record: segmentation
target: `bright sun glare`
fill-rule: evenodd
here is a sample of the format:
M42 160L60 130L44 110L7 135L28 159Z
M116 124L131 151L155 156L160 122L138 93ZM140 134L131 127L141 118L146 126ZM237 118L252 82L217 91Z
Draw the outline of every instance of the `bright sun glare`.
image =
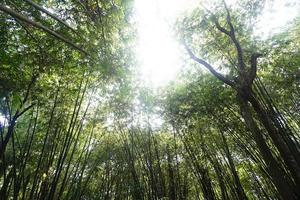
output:
M137 13L138 25L138 30L139 44L137 50L137 56L141 66L141 74L144 81L148 84L155 86L159 86L164 84L171 80L179 69L181 65L179 47L172 34L171 25L174 21L173 21L179 13L188 8L195 1L193 0L136 0L135 5Z
M176 18L180 13L192 8L199 3L200 0L135 0L136 15L138 23L138 46L136 50L138 60L140 64L141 75L144 82L148 85L155 87L164 85L174 78L182 65L181 54L178 42L174 39L172 28L172 24ZM259 34L265 36L269 35L278 31L280 27L284 27L286 23L297 15L300 7L300 3L295 0L274 0L272 5L268 0L266 6L266 7L257 25ZM228 0L227 3L231 3L236 0ZM290 6L292 2L294 6Z

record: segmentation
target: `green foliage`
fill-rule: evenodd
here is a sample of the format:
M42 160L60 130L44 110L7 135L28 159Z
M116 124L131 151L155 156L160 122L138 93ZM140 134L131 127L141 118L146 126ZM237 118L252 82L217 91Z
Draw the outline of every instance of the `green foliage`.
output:
M140 82L136 81L136 60L132 50L135 46L136 31L132 24L133 0L106 1L102 0L72 0L68 1L48 0L25 1L5 0L1 4L39 25L31 23L1 8L0 17L0 133L0 199L214 199L281 199L275 181L271 178L269 169L250 129L241 114L240 106L236 98L238 92L201 69L186 58L186 67L176 80L159 92L147 87L139 86ZM283 32L267 40L253 37L254 25L265 4L262 0L244 0L228 6L227 12L222 1L208 1L179 20L176 25L179 39L194 51L196 55L207 61L228 78L236 80L239 75L236 47L230 38L216 28L216 19L222 27L229 29L228 12L236 31L236 36L242 47L247 70L250 70L250 57L253 52L261 52L264 56L259 61L257 78L252 89L274 124L279 121L281 126L276 129L289 130L282 137L292 145L294 141L298 146L292 153L299 151L299 82L300 46L299 33L300 29L299 18ZM251 107L250 112L271 153L291 184L297 183L283 158L255 110ZM48 13L33 4L37 4L53 14Z

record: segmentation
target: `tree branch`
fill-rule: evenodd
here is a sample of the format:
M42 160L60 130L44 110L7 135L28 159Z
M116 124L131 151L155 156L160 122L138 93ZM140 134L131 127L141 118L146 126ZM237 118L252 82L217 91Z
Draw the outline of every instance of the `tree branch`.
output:
M64 37L60 35L54 31L39 23L33 21L25 16L20 14L13 10L3 5L0 5L0 10L8 14L14 18L25 22L37 28L41 29L51 35L64 42L73 48L87 55L89 55L88 53L77 45L72 42Z
M230 37L237 51L238 66L242 72L245 68L245 64L243 60L243 51L239 42L236 37L235 32L235 30L231 20L231 17L230 12L225 1L226 0L223 0L223 2L227 15L226 20L229 26L230 30L227 30L219 24L218 20L214 17L215 19L215 24L218 30L223 33Z
M221 26L219 23L219 22L216 18L215 20L215 24L218 30L223 33L229 36L230 38L231 36L230 35L230 31L229 31L222 27Z
M19 110L15 113L12 119L11 118L9 123L10 123L8 127L7 134L5 136L4 140L1 141L0 146L0 161L3 157L3 155L6 149L6 147L9 141L13 134L15 125L18 118L31 108L36 104L32 104L22 110L20 113Z
M232 87L235 87L233 82L221 74L216 71L211 65L204 60L200 58L197 57L185 43L184 45L190 57L195 61L202 65L206 68L217 78L224 83Z
M251 62L251 67L248 75L249 77L249 84L252 84L254 79L255 79L257 72L257 59L261 56L263 55L258 53L254 53L251 55L250 64Z
M16 119L17 119L21 116L27 111L35 105L34 103L30 105L22 110L21 112L17 113L15 114L17 114L15 118Z
M75 30L76 29L74 29L69 25L65 22L50 12L41 6L30 0L23 0L25 1L34 7L38 10L46 14L55 20L59 22L65 26L70 29L75 33L77 34Z

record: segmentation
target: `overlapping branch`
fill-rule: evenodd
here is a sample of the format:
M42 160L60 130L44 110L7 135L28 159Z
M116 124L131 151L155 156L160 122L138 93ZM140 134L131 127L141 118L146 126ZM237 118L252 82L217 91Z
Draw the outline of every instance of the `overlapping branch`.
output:
M232 87L234 87L234 83L230 80L215 70L209 63L202 59L197 57L192 51L185 43L184 45L189 55L193 60L202 65L210 71L213 75L226 84Z
M24 22L44 31L58 39L64 42L73 48L87 55L89 55L88 52L83 49L68 39L54 31L43 25L30 19L27 17L21 14L20 14L14 10L3 5L0 5L0 10L8 14L14 18Z

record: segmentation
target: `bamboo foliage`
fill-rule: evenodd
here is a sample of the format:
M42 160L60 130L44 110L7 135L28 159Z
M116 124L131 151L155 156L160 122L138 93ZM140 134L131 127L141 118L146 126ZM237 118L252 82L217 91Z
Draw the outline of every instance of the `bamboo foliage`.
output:
M133 55L134 28L131 23L132 1L93 1L83 0L61 1L5 0L0 3L0 193L0 199L101 199L106 200L115 199L152 200L173 199L245 200L256 199L299 199L300 184L299 107L298 75L300 42L294 30L299 30L299 24L295 23L293 31L286 31L270 39L278 45L271 50L267 41L252 41L251 23L246 20L255 19L263 7L263 1L241 1L236 8L228 6L224 0L210 10L203 5L185 16L175 24L187 55L185 69L174 83L167 86L160 92L140 85L134 76L137 64ZM200 65L207 69L209 73L198 70ZM219 62L222 66L220 71L217 66ZM162 122L158 127L156 121Z

